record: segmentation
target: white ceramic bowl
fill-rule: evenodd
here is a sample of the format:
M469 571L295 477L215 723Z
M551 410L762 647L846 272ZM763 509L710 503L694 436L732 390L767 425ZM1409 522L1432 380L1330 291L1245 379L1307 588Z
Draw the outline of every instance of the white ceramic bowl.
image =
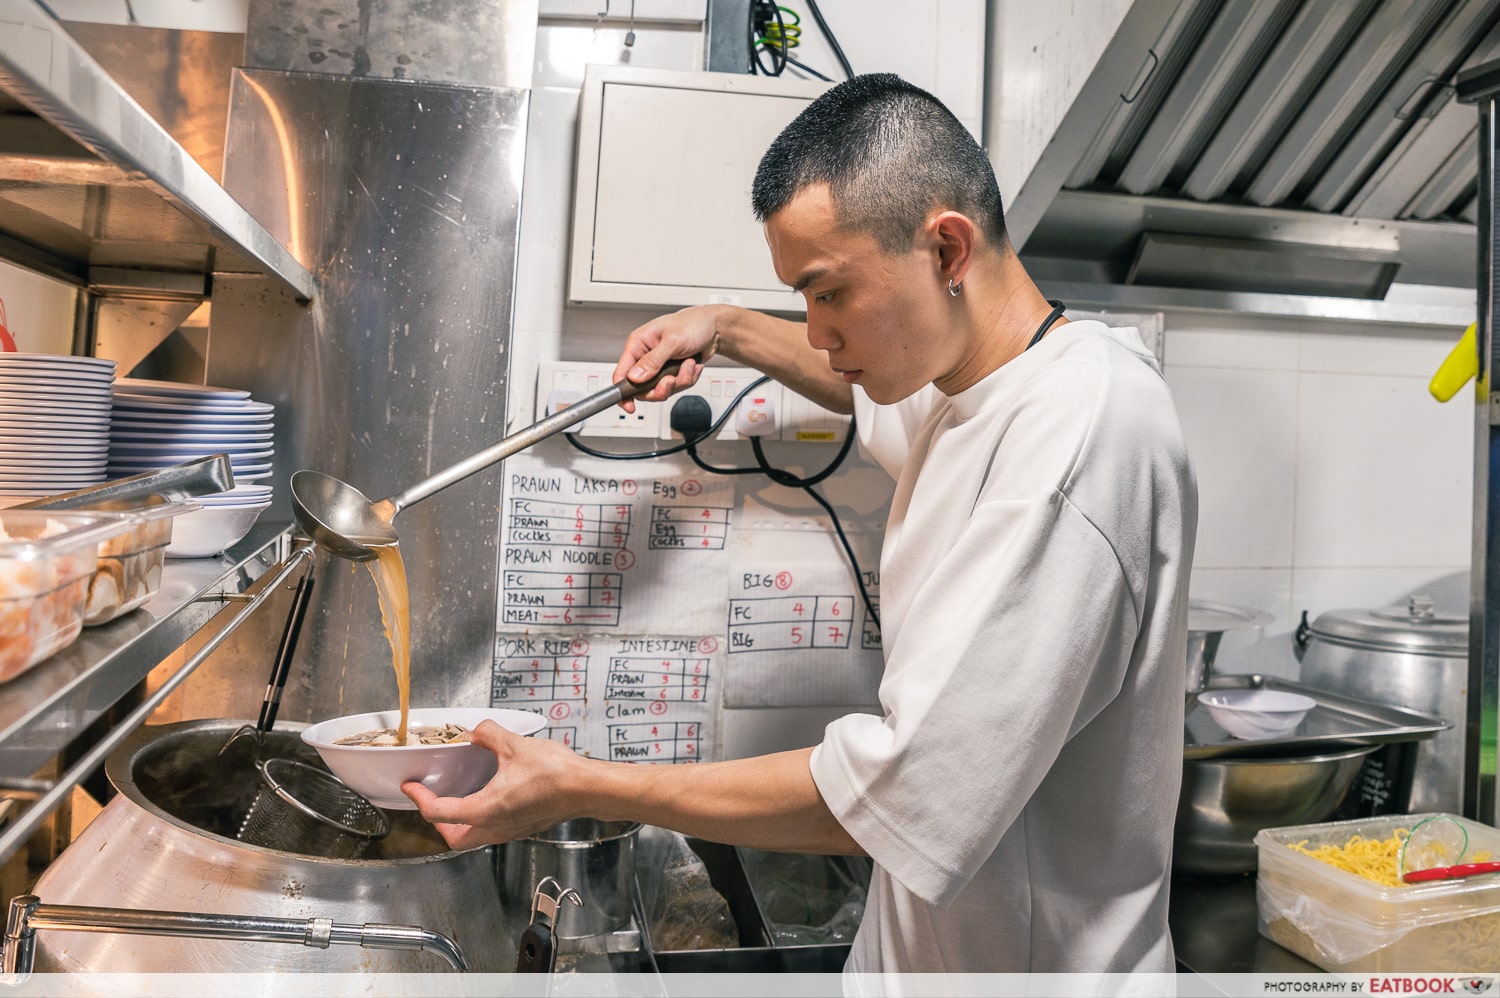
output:
M244 507L207 506L178 517L174 523L171 542L164 552L168 558L195 558L216 556L245 536L262 513L271 504L265 503Z
M1283 736L1294 730L1317 702L1312 698L1287 691L1261 689L1208 691L1197 695L1198 702L1206 707L1215 721L1230 735L1248 740Z
M353 746L333 744L339 739L369 731L398 727L400 711L394 709L342 717L313 724L302 731L302 739L314 748L335 776L382 808L412 810L415 806L400 789L402 782L417 780L439 796L464 797L481 789L494 775L498 764L492 751L468 743L412 746ZM426 727L452 723L472 730L485 720L491 720L508 730L527 737L547 727L543 715L527 711L499 708L428 707L410 709L408 727Z

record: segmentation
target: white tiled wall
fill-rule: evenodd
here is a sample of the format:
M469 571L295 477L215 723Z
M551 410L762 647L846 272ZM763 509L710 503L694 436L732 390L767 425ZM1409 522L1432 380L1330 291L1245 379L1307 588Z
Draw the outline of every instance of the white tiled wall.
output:
M1195 597L1268 610L1275 618L1264 632L1226 635L1216 668L1223 673L1255 671L1296 678L1290 635L1304 610L1313 618L1327 609L1392 605L1417 592L1431 594L1443 610L1467 612L1474 408L1468 391L1441 405L1428 394L1427 383L1462 331L1374 327L1329 322L1168 313L1166 328L1167 374L1198 475L1201 509L1192 591Z

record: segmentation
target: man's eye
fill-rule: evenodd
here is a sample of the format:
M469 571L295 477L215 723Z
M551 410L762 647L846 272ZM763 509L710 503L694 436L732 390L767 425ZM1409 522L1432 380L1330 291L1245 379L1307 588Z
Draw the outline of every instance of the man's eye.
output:
M832 291L827 291L814 297L815 301L822 304L830 304L834 299L836 292Z

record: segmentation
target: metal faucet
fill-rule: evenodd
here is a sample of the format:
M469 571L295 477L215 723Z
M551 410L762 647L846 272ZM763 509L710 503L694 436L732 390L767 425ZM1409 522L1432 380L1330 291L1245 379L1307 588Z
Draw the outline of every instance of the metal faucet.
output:
M3 939L0 943L0 982L13 986L25 983L34 969L36 931L41 929L129 933L150 935L294 943L326 950L331 944L357 945L368 948L412 951L431 950L444 958L455 970L466 971L470 968L458 944L446 935L414 926L372 923L356 924L336 923L326 918L296 919L259 916L224 915L45 904L35 895L22 895L11 899Z

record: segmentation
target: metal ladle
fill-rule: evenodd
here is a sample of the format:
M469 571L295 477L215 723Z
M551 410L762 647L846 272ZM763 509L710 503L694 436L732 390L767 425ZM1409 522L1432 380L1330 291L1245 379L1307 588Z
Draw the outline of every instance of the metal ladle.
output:
M371 547L393 545L399 540L392 521L404 508L604 410L650 391L661 378L677 374L682 361L671 361L648 381L638 383L623 379L507 437L500 442L388 498L373 502L355 487L326 474L304 469L293 474L290 482L294 514L302 529L319 545L341 557L358 561L372 560L377 556Z

